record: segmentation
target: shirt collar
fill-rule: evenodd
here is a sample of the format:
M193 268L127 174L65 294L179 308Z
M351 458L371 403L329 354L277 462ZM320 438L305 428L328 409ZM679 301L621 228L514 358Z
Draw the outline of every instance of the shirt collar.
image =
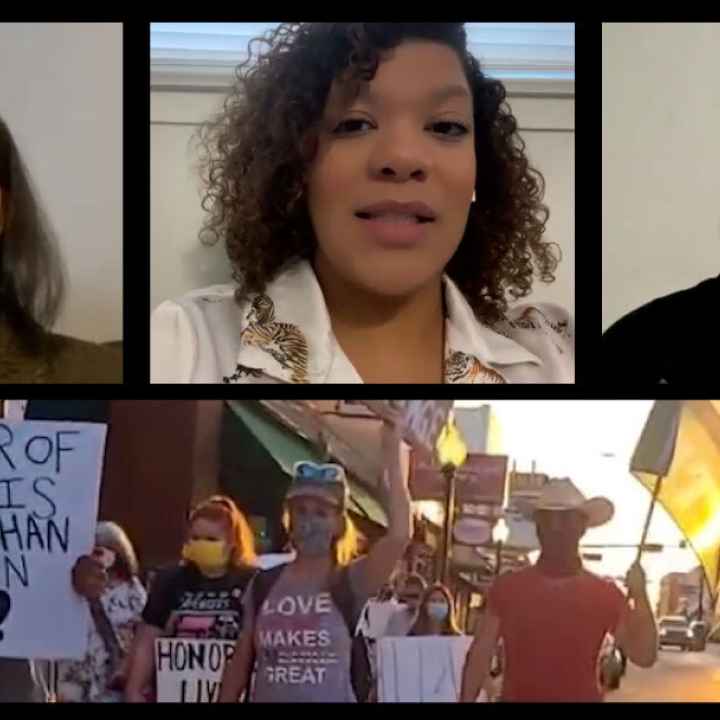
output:
M240 349L237 358L238 370L250 369L260 370L271 377L289 382L324 383L337 368L342 368L344 377L337 382L363 382L335 339L322 290L310 262L304 259L285 266L268 285L264 293L251 296L243 305ZM453 358L476 359L482 372L492 367L502 379L502 367L518 363L543 364L538 357L513 340L502 335L479 322L469 304L452 280L444 275L444 288L447 312L446 329L446 370ZM447 382L454 382L449 375Z
M521 363L531 363L542 365L542 360L517 342L499 333L478 321L469 303L453 281L446 274L444 278L445 296L448 317L447 324L447 347L446 354L459 351L475 357L482 363L499 369L503 366Z

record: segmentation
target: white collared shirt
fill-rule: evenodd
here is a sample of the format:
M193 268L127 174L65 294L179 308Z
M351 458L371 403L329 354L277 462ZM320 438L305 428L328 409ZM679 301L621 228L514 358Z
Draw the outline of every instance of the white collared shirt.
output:
M336 340L322 292L311 264L305 259L286 266L260 295L252 295L240 304L235 301L235 285L218 285L191 292L176 300L163 302L151 315L151 383L363 383L362 379ZM492 329L478 321L470 305L452 280L445 275L444 286L446 306L445 379L446 383L574 383L574 336L571 319L566 311L555 305L543 303L519 305L509 311L507 319Z

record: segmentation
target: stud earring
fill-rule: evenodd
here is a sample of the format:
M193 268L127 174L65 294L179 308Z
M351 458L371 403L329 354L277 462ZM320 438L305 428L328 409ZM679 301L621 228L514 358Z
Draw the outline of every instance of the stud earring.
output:
M471 202L474 203L476 200L476 194L474 190Z

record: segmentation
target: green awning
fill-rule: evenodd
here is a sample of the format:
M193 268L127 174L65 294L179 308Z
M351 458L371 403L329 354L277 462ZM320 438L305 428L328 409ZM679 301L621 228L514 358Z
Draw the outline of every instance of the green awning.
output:
M320 463L324 460L322 451L270 416L257 401L226 401L229 407L287 475L291 476L294 463L301 460L308 460ZM384 527L388 525L386 513L378 501L359 483L349 477L350 503L350 510L359 514Z

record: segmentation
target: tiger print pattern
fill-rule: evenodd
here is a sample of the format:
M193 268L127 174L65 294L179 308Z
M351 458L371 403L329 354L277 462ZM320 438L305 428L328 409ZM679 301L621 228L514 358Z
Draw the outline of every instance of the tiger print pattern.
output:
M569 337L568 321L554 322L536 307L527 307L518 318L512 321L507 320L507 325L513 328L520 329L526 329L544 331L547 335L547 327L559 336ZM565 350L561 344L554 340L553 342L560 355L564 354Z
M245 375L255 378L260 378L263 374L262 370L245 366L238 363L236 366L235 372L229 376L223 376L223 383L230 384L238 381Z
M496 371L482 364L475 356L458 351L455 351L450 353L446 360L445 369L446 382L453 383L465 382L470 383L499 384L505 384L506 380Z
M262 294L255 297L246 318L250 323L241 333L241 343L247 346L255 346L271 355L283 368L290 371L292 383L307 383L309 352L307 342L304 335L295 325L276 321L274 304L270 297Z
M568 321L556 322L551 321L540 309L533 307L527 307L516 320L507 322L512 327L520 329L543 329L543 325L550 328L559 335L565 335L568 331Z

